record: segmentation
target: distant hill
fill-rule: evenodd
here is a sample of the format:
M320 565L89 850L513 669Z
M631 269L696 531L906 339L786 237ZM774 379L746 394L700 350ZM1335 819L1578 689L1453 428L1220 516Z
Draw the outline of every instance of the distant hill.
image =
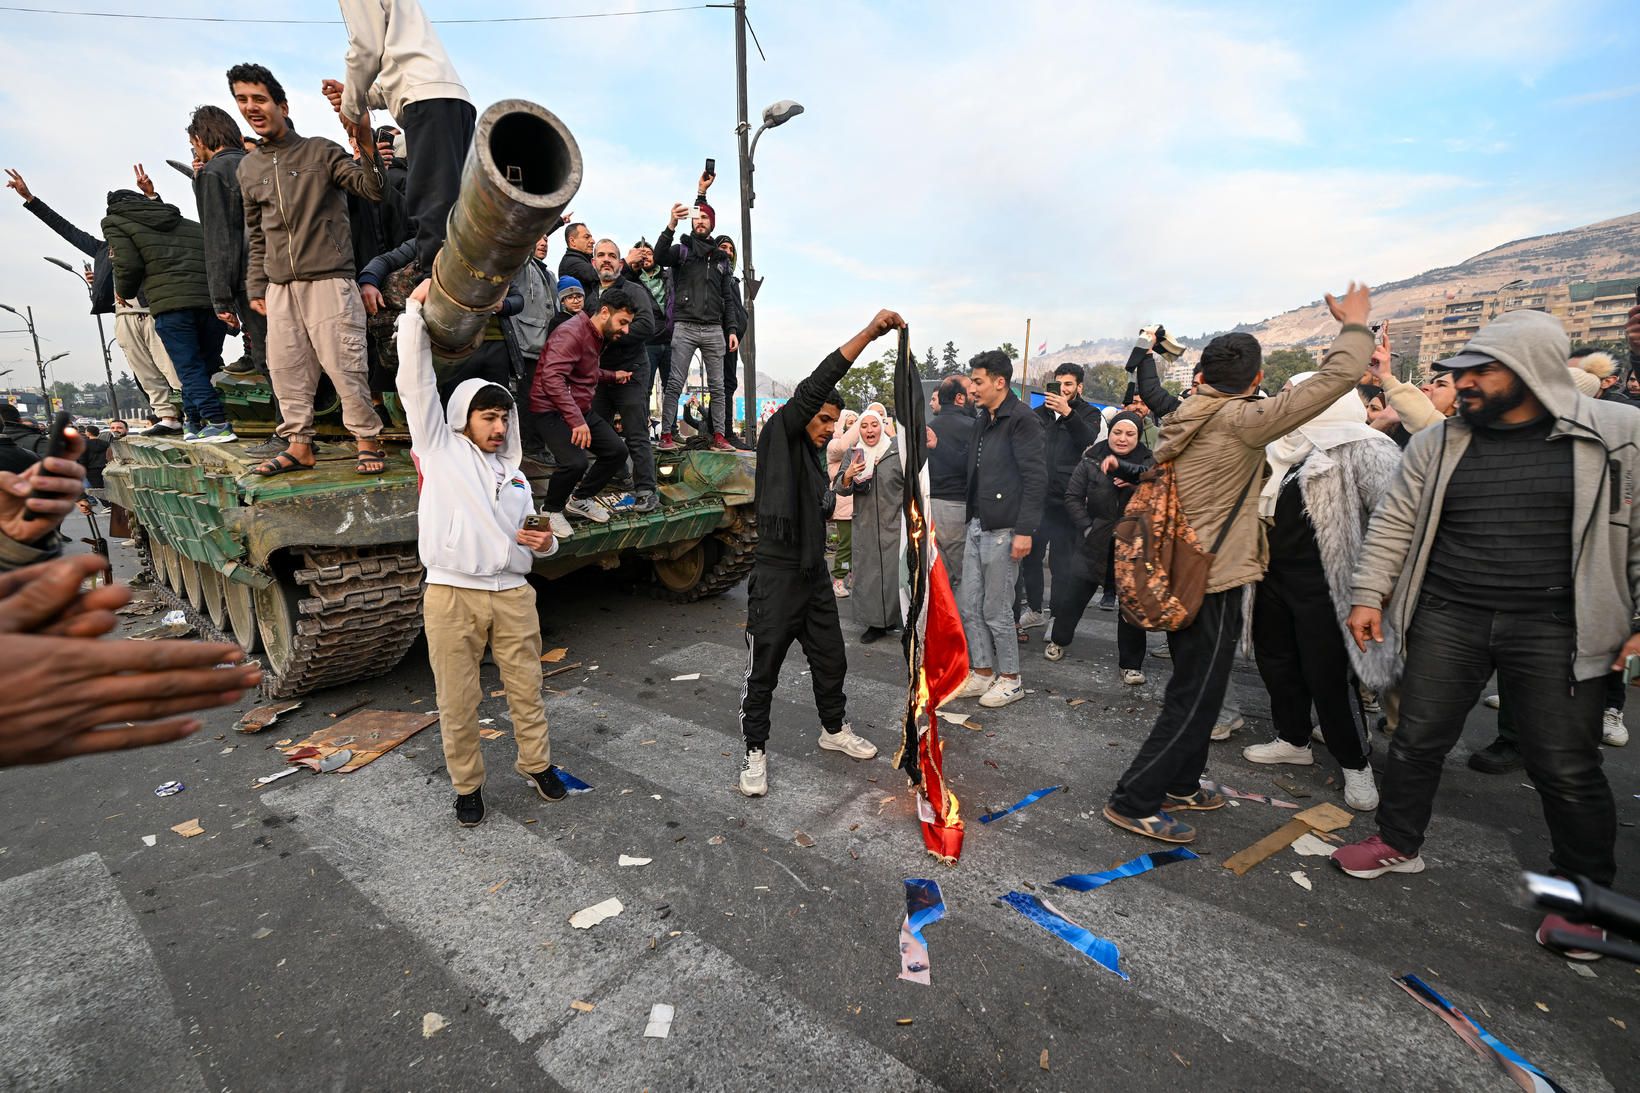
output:
M1373 287L1373 317L1389 319L1421 315L1427 305L1451 295L1493 289L1515 280L1591 281L1640 271L1640 212L1582 227L1509 242L1451 266L1429 270L1410 278ZM1255 324L1243 324L1234 329L1251 333L1268 349L1326 342L1337 329L1323 302L1317 300ZM1064 362L1124 361L1132 344L1131 337L1093 339L1031 359L1033 376L1039 361L1045 366ZM1211 335L1187 338L1173 332L1181 343L1199 349Z

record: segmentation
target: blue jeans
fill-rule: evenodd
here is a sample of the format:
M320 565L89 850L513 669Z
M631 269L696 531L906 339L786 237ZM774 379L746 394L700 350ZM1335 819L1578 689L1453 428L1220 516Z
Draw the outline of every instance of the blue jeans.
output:
M1615 874L1616 811L1599 750L1607 677L1572 682L1568 677L1577 638L1573 615L1493 612L1422 593L1406 635L1406 670L1401 681L1400 720L1389 748L1377 818L1382 839L1402 854L1414 855L1421 849L1447 754L1460 737L1469 713L1495 671L1503 708L1511 709L1527 774L1539 792L1551 843L1552 870L1609 885Z
M181 383L185 418L190 425L227 423L228 416L211 383L211 376L222 367L222 347L229 328L207 308L190 308L153 315L155 329L174 365Z
M992 669L1002 675L1017 675L1020 669L1018 644L1013 609L1015 585L1020 563L1011 556L1014 533L1012 529L983 530L977 517L968 522L964 548L959 609L967 641L970 665L974 669Z

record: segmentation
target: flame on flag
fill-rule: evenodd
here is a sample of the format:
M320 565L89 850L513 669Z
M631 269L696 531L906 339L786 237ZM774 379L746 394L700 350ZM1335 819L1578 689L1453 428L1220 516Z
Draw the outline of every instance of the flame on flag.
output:
M907 330L901 331L894 382L895 414L902 440L898 448L905 484L900 537L902 566L909 579L900 586L901 614L906 621L902 641L909 671L908 694L902 718L902 742L894 762L919 789L918 809L925 846L931 854L946 864L954 864L962 851L963 827L957 799L943 779L943 750L936 708L962 686L969 672L966 642L947 571L938 552L928 498L930 490L927 466L925 400Z

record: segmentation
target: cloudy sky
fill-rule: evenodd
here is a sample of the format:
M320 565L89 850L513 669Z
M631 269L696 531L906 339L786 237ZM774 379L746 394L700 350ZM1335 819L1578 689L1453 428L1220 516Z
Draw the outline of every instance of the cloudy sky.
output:
M1639 206L1640 25L1627 2L1435 0L1375 5L1124 3L806 3L752 0L752 23L768 59L751 58L750 105L796 98L808 111L759 145L756 257L766 283L758 303L763 370L791 381L885 305L906 314L918 347L954 341L964 356L1006 341L1061 344L1126 333L1156 318L1190 333L1261 319L1358 278L1385 281L1458 260L1507 240L1630 213ZM108 189L131 185L131 164L142 161L168 198L194 216L187 183L162 161L189 158L183 131L191 107L209 101L233 111L222 72L241 59L269 64L290 91L294 118L304 131L341 138L318 81L343 75L345 36L334 4L319 0L257 5L62 0L50 6L197 17L309 20L281 25L87 18L0 10L0 165L20 169L36 193L94 234ZM724 177L712 194L726 229L737 236L732 13L698 9L556 22L444 22L440 34L478 105L515 95L546 104L577 134L588 169L575 214L625 244L660 231L672 201L688 200L703 157L715 156ZM102 369L83 290L40 256L78 257L0 192L0 303L33 306L46 355L69 350L57 378L93 380ZM485 5L423 0L434 20L558 15L674 6L687 0L493 0ZM32 352L9 315L0 316L0 368L32 376Z

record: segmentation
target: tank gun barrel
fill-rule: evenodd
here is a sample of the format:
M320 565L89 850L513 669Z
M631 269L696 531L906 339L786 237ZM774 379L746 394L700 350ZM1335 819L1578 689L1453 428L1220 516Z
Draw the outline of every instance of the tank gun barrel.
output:
M492 105L481 114L462 172L459 195L449 215L446 240L435 258L424 316L437 363L464 359L479 345L484 328L543 233L554 227L581 184L583 165L578 145L566 126L551 111L524 99L504 99Z

